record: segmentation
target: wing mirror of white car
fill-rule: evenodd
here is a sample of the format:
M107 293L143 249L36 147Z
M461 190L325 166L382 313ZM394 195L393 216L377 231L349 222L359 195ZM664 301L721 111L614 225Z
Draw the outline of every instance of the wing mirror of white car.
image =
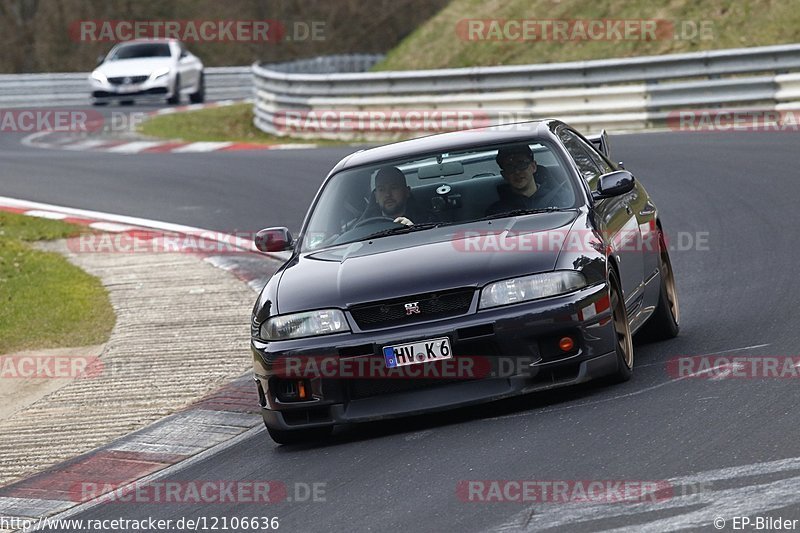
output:
M106 55L102 54L98 56L96 60L96 66L100 66L105 60Z
M256 249L262 252L280 252L290 250L294 247L294 242L291 234L286 227L274 227L260 230L254 238L254 242Z

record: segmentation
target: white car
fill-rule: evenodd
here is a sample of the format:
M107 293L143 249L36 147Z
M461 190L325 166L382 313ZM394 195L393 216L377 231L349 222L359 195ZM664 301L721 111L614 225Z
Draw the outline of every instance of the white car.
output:
M118 44L104 57L98 58L98 67L90 74L91 98L93 104L99 105L112 101L127 103L139 100L158 100L165 99L170 104L180 104L181 95L188 95L192 103L204 102L204 66L200 59L188 51L182 43L173 39L162 40L134 40Z

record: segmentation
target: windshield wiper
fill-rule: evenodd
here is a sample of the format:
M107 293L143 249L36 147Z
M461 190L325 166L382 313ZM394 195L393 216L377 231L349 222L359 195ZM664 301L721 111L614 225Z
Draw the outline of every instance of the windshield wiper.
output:
M426 223L416 224L409 226L403 226L380 231L369 235L358 240L364 240L392 235L403 234L438 227L445 223L437 222L439 223Z
M477 221L490 220L494 219L540 213L563 211L567 211L568 209L550 206L552 207L529 209L517 209L493 214L474 220Z

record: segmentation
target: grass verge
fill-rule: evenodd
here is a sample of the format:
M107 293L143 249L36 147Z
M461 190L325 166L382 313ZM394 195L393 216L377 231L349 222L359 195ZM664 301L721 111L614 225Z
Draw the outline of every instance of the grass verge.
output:
M82 228L58 221L0 212L0 354L29 349L87 346L106 342L115 323L115 316L106 291L99 280L70 263L60 254L35 250L28 244L33 241L63 238L79 234Z
M599 0L592 2L580 0L452 0L449 5L414 31L389 53L384 61L375 66L374 70L401 70L464 67L487 65L533 64L691 52L707 50L795 43L800 42L800 11L796 0L710 0L699 2L692 0ZM488 20L526 20L541 21L564 20L628 19L643 20L658 19L672 24L676 32L657 36L654 40L629 39L557 41L530 37L526 40L512 41L505 38L503 33L495 40L469 37L492 37ZM482 31L470 33L465 32L466 18L486 21Z
M144 122L138 131L145 135L159 138L181 140L189 142L229 142L271 144L310 143L329 145L343 144L339 141L319 139L303 139L270 135L256 128L253 122L254 117L251 103L227 106L155 116Z

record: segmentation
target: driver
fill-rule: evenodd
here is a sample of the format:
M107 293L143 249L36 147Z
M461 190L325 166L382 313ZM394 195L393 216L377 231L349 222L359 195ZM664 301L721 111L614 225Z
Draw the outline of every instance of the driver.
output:
M370 203L360 220L383 216L391 219L396 223L409 226L418 223L431 221L431 216L417 204L406 181L404 173L393 165L380 168L375 177L374 203Z

